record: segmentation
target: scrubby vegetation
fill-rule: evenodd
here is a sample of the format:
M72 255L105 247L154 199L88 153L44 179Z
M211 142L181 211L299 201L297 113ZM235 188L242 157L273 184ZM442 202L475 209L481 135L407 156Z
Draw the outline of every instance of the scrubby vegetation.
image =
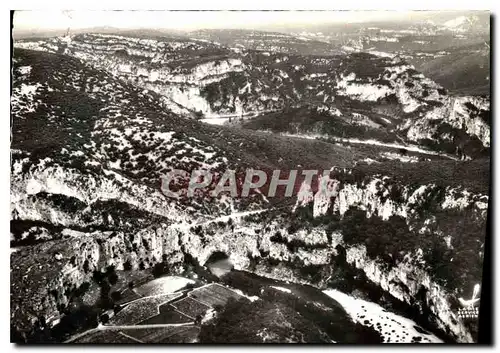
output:
M244 217L243 223L260 223L254 230L258 238L269 235L271 243L278 244L292 255L287 268L306 282L351 286L338 278L354 276L364 282L366 278L345 264L332 268L342 262L343 246L336 249L339 255L326 264L307 263L296 254L303 252L328 252L334 230L341 233L345 247L365 245L368 256L390 269L423 248L421 267L433 275L432 279L456 294L468 293L481 277L484 224L472 210L444 210L439 207L447 187L462 186L475 193L487 194L489 187L489 167L487 159L468 162L360 163L349 173L339 173L340 187L350 184L360 186L374 175L388 176L389 192L376 195L383 201L403 202L402 187L414 190L421 184L434 184L433 193L420 204L412 220L394 216L385 221L375 215L367 218L366 210L352 208L340 218L330 212L320 217L312 217L312 204L290 213L295 200L272 200L268 203L259 195L250 199L234 199L230 205L209 198L176 202L160 198L150 203L149 195L159 191L160 176L172 168L191 170L201 167L215 170L255 168L271 170L348 168L381 152L379 148L338 145L332 137L370 139L393 142L405 136L394 127L402 121L417 119L424 109L438 107L444 103L427 99L435 93L427 86L422 88L421 96L427 103L413 114L405 113L397 95L392 93L374 102L338 95L339 74L355 73L354 84L363 84L377 79L374 87L388 87L392 82L379 77L396 62L360 52L348 56L310 57L249 51L241 59L245 70L228 74L203 88L200 99L205 98L217 113L237 113L241 107L248 111L271 111L246 123L243 127L295 134L327 135L325 141L300 139L231 127L215 127L196 121L204 116L201 110L191 111L197 119L190 120L174 114L159 94L140 88L138 76L128 83L67 56L16 49L12 107L12 148L22 152L13 154L13 179L20 190L26 190L25 179L48 180L55 173L49 167L59 168L66 183L66 172L76 177L68 181L69 195L85 189L79 180L88 177L88 185L100 185L100 196L90 201L87 195L68 196L63 193L33 192L21 201L38 205L37 214L28 216L38 220L23 219L19 215L27 204L18 204L11 223L12 245L33 247L13 252L12 291L13 317L27 325L36 311L61 313L61 323L49 329L45 317L40 317L28 337L15 328L13 335L21 340L39 342L65 339L71 333L109 319L104 310L119 312L121 302L133 291L123 292L114 266L98 271L103 259L97 265L88 258L82 262L73 254L66 257L65 249L78 250L71 236L62 236L63 230L87 232L103 231L107 236L92 236L100 250L110 241L123 235L123 250L110 249L114 256L122 258L128 281L134 266L157 278L174 270L165 257L158 264L152 255L154 243L137 233L159 224L169 226L185 215L192 220L234 210L276 207L272 212ZM341 310L320 308L293 295L270 292L250 278L227 276L224 282L262 299L255 302L229 302L214 322L204 326L201 337L202 342L314 341L377 342L379 338L370 330L351 324ZM164 41L161 55L173 61L150 63L150 67L188 76L197 65L215 62L218 68L224 60L240 56L216 45L180 41L180 50ZM437 129L438 134L453 134L453 142L420 141L438 150L461 155L468 151L487 157L490 150L461 130L442 123ZM48 295L50 300L35 300L55 275L67 270L66 264L88 278L78 289L64 282L64 296L53 288ZM191 231L205 251L220 231L234 232L238 224L216 222L209 226L193 226ZM198 273L200 281L218 280L199 264L188 244L179 241L184 269ZM138 64L152 58L121 49L111 51L110 57ZM308 242L299 238L299 231L326 230L326 240ZM467 105L473 119L491 123L490 112ZM81 299L91 286L97 288L97 305L91 308ZM274 217L280 220L286 232L270 231L269 222ZM267 257L270 253L257 247L269 266L283 265L283 261ZM432 213L436 219L422 234L417 230ZM73 39L89 45L95 38L90 35L80 35ZM418 89L420 80L408 79L402 87ZM426 292L420 292L413 305L420 306ZM373 300L381 299L384 294L372 288ZM160 215L172 205L176 207L168 216ZM131 186L136 187L134 195L126 195ZM411 68L404 75L418 75ZM407 150L399 150L402 156L410 155ZM49 306L58 303L57 312ZM259 259L254 258L251 263L255 267ZM159 54L154 45L149 49Z
M381 343L381 337L371 329L351 322L347 315L340 308L317 305L311 300L305 300L293 294L289 294L264 286L258 279L249 277L242 273L236 273L227 278L234 286L238 280L240 285L252 293L258 287L259 300L251 302L246 299L230 300L223 308L219 308L216 319L203 326L199 336L201 343L219 342L238 343L258 343L262 342L271 343L298 343L302 342L315 343L328 343L334 341L342 343Z

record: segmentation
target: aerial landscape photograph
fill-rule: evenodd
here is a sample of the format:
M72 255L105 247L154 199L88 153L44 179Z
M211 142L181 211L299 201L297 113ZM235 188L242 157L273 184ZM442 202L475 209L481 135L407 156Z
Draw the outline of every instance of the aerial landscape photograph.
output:
M480 293L491 279L482 273L489 264L491 220L490 158L491 154L490 11L188 11L22 10L11 12L10 169L10 342L17 344L248 344L277 343L379 345L384 343L431 344L486 343L483 319L492 312Z

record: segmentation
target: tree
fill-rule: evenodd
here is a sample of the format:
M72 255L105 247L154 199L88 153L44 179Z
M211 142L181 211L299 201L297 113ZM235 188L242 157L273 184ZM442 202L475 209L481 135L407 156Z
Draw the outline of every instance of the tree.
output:
M88 282L83 282L79 287L76 291L75 289L75 294L77 297L82 296L87 292L90 287L90 283Z
M85 273L88 273L90 269L89 266L89 261L86 259L83 265L83 269Z
M95 270L92 277L95 282L100 285L103 281L105 279L105 275L101 272L99 270Z
M201 119L203 116L203 112L200 110L195 112L195 116L197 119Z
M125 271L129 271L132 270L132 266L129 260L127 260L123 265L123 267Z
M115 285L118 281L118 276L117 274L113 272L114 273L109 274L108 276L108 280L111 285Z
M122 297L121 293L118 291L113 291L111 294L111 300L112 298L113 302L115 302L119 301Z

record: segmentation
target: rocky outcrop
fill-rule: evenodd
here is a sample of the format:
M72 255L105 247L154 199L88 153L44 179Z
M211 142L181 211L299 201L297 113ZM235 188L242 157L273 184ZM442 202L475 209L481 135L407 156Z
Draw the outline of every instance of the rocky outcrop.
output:
M167 109L186 117L204 118L225 117L241 117L285 110L292 106L312 104L338 112L349 125L353 125L352 117L362 109L370 122L368 126L376 137L385 129L386 138L395 141L392 134L396 131L403 140L419 142L433 149L469 158L484 154L490 144L489 101L485 98L466 96L457 98L447 95L443 88L417 71L398 57L378 57L364 53L353 53L342 56L328 57L291 56L281 53L255 52L235 52L216 44L202 41L173 39L169 41L148 40L128 37L97 34L85 34L66 39L57 38L37 42L23 41L16 43L16 47L56 52L61 51L137 86L153 91L165 97L163 104ZM337 130L325 132L331 135ZM342 126L341 131L349 130Z
M21 219L41 220L56 224L66 225L65 223L57 220L58 214L50 212L43 214L44 207L37 207L38 200L31 198L40 193L54 194L76 199L89 206L99 201L115 200L126 203L148 212L169 218L174 217L178 220L182 219L182 211L177 207L168 203L161 191L138 184L112 171L106 171L101 175L93 175L58 165L46 166L43 164L32 166L28 173L18 173L14 172L11 176L11 212L16 212ZM19 161L14 161L14 171L17 167Z
M422 288L426 288L425 302L419 304L426 306L435 314L438 319L438 326L445 332L450 332L456 337L459 342L473 342L472 336L465 326L460 321L456 313L450 308L449 299L453 294L434 282L427 272L414 265L415 261L420 261L421 251L416 254L407 254L404 261L389 270L375 260L369 258L366 253L366 247L362 245L352 247L348 247L347 252L346 261L357 268L362 270L370 281L379 285L383 290L388 292L394 297L406 303L414 303L418 293Z
M191 258L203 266L214 252L226 253L236 268L287 278L293 281L323 286L328 282L339 257L345 256L346 264L363 272L369 280L394 297L410 305L429 307L442 330L449 330L457 340L470 341L470 336L454 318L449 299L457 294L456 283L467 285L474 279L476 264L463 271L451 266L450 271L459 278L452 284L434 276L422 261L434 247L431 238L457 256L471 256L479 263L488 199L485 191L470 188L480 181L427 175L389 165L384 171L357 169L332 169L331 194L310 194L311 187L303 189L293 214L286 205L276 207L263 197L252 199L189 200L189 204L167 198L160 192L159 177L171 168L222 170L232 165L253 167L262 162L262 149L269 150L265 163L271 167L280 166L284 156L289 167L304 163L303 145L281 138L279 144L271 145L267 135L259 134L252 140L232 129L210 130L210 138L221 138L212 142L198 133L205 125L158 110L158 97L98 71L92 71L74 59L43 53L23 52L17 59L22 67L14 69L16 86L13 92L13 147L11 178L11 243L16 247L11 255L12 313L13 323L28 327L39 315L56 320L62 305L67 305L72 291L91 279L93 271L112 265L119 270L141 270L165 260L177 271ZM262 55L268 60L260 76L246 81L244 93L280 105L296 89L286 84L295 79L281 67L270 69L271 65L290 64L287 55ZM87 42L80 46L98 53L112 41L116 51L127 50L127 58L141 54L139 47L150 53L158 42L131 39L124 49L119 37L96 37L106 43L100 49ZM163 45L165 59L159 53L143 55L165 66L170 55L179 61L191 44ZM222 101L223 92L217 89L209 100L212 111L214 104L227 109L232 103L241 112L253 104L251 99ZM353 165L354 152L347 148L331 149L337 165ZM205 66L188 66L182 74L195 81L214 67L203 60ZM281 77L273 83L266 81L267 91L281 84L280 98L253 84L268 74ZM312 86L330 87L332 75L308 76L302 84ZM372 77L351 76L346 87L353 83L374 86L373 79L387 71L383 68ZM152 73L121 65L119 75L129 72L150 81ZM324 68L334 64L335 59L315 58L303 64ZM219 75L226 77L227 70L235 70L240 63L225 58ZM463 225L462 217L471 231L462 236L449 225ZM405 240L384 238L384 231L392 231ZM372 95L351 96L347 103L357 102ZM333 161L326 158L317 164L329 169ZM242 207L259 211L237 214L236 208ZM337 110L326 106L332 119L338 118ZM34 112L38 126L26 125ZM62 106L65 101L78 104L79 109ZM424 299L417 297L422 285L427 289ZM306 98L319 93L315 87L305 94ZM321 157L319 149L314 151L314 164ZM381 233L367 221L385 227ZM438 169L457 167L439 162ZM372 228L370 243L363 232ZM56 75L48 64L59 64ZM293 63L293 70L301 72L300 65ZM300 156L292 159L289 150ZM426 241L420 251L417 243ZM38 137L37 143L30 143L34 136ZM446 251L440 260L449 258Z
M163 260L163 254L172 268L182 268L186 253L203 265L215 251L226 253L236 268L255 271L259 274L304 283L311 283L311 279L295 270L295 263L304 268L318 266L332 266L332 257L339 256L338 247L344 247L347 264L364 272L368 279L395 298L412 306L426 306L437 319L437 326L460 341L470 342L472 338L451 309L449 299L456 294L435 281L426 268L422 249L407 251L401 261L388 268L384 261L369 256L365 245L346 242L341 231L333 231L321 224L292 231L288 226L291 216L275 217L264 221L267 211L239 219L230 217L189 224L189 217L183 223L179 217L180 211L174 208L161 212L150 202L141 203L141 197L149 194L144 190L134 189L134 193L117 192L113 183L87 179L74 173L63 173L60 169L48 167L37 172L30 172L24 175L13 174L13 211L20 219L41 221L65 227L60 233L62 238L36 245L30 249L21 249L13 254L13 263L18 264L26 251L43 252L51 257L56 251L62 255L48 277L32 268L28 278L44 278L41 283L32 286L34 291L32 304L16 302L14 314L34 321L39 314L56 321L59 316L57 307L68 302L67 291L89 281L93 271L112 265L119 269L146 269ZM333 180L330 190L334 193L327 197L319 195L309 197L303 192L296 210L311 205L315 218L344 216L353 208L362 210L366 217L377 217L386 222L394 216L404 217L411 231L434 232L434 236L443 237L450 235L432 227L436 217L421 218L418 212L420 206L431 199L443 210L457 210L472 209L484 222L487 196L452 187L444 188L440 199L435 199L440 187L432 184L415 187L402 186L397 198L394 192L395 184L387 177L371 177L362 182L347 182L341 178ZM83 222L85 210L77 209L74 214L65 209L58 209L42 198L30 199L33 195L56 192L89 203L89 208L102 195L135 205L143 211L156 213L165 220L143 228L139 226L125 227L126 219L119 218L110 224L110 231L96 231L74 230L79 226L89 226ZM273 261L281 265L265 271L254 263ZM29 272L29 263L15 269L18 275ZM327 285L327 277L311 284L319 286ZM15 278L13 284L23 289L23 280ZM423 286L426 290L424 302L418 296ZM30 309L20 314L27 304Z

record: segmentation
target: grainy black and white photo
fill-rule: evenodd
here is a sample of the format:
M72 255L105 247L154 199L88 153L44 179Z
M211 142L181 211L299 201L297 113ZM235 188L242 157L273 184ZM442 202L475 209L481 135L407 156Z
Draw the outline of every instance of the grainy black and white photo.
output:
M11 342L21 344L283 343L368 344L395 343L477 343L480 331L481 301L490 197L490 12L482 11L45 11L13 11L11 65L10 320Z

